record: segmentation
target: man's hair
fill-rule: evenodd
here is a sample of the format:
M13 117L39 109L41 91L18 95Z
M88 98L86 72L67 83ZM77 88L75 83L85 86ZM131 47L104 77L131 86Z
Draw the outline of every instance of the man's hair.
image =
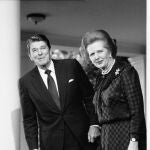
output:
M47 45L50 50L51 46L51 45L48 39L45 35L41 34L36 34L32 35L27 41L26 44L28 52L29 55L30 51L30 44L33 42L40 41L44 41Z

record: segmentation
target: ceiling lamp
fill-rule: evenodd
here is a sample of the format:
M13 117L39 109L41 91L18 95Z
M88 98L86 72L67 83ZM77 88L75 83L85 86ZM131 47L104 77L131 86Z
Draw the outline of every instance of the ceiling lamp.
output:
M34 23L35 24L37 24L42 21L45 20L46 16L45 14L39 13L31 13L27 15L27 20Z

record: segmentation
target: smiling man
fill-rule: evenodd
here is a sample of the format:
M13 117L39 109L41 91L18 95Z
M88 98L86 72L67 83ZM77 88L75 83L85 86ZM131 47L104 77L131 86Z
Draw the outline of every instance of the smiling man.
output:
M20 97L23 117L23 121L26 139L30 150L40 149L41 150L94 150L95 146L94 139L100 135L99 129L97 126L98 123L94 108L92 101L93 95L94 94L92 86L87 77L85 73L79 63L75 60L52 60L50 52L51 46L46 36L39 34L31 36L28 40L27 43L28 54L30 58L35 64L35 68L22 77L19 81Z

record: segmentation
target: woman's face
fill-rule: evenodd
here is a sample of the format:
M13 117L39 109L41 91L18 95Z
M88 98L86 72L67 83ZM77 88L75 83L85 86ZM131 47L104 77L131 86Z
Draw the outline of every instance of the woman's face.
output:
M89 57L92 62L97 68L102 69L104 70L107 66L109 61L110 56L111 58L111 53L107 44L105 41L99 40L100 41L96 41L92 43L87 46L87 51L89 55Z

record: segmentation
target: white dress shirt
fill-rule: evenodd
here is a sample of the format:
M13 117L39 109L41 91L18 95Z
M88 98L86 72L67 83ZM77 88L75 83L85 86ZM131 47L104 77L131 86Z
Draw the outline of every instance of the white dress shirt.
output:
M59 93L58 86L56 77L54 65L53 61L51 61L50 64L49 68L46 69L52 70L51 71L51 75L53 78L56 85L56 87L59 95ZM38 67L39 72L44 82L44 83L48 90L47 76L47 74L45 74L45 70L42 69Z

